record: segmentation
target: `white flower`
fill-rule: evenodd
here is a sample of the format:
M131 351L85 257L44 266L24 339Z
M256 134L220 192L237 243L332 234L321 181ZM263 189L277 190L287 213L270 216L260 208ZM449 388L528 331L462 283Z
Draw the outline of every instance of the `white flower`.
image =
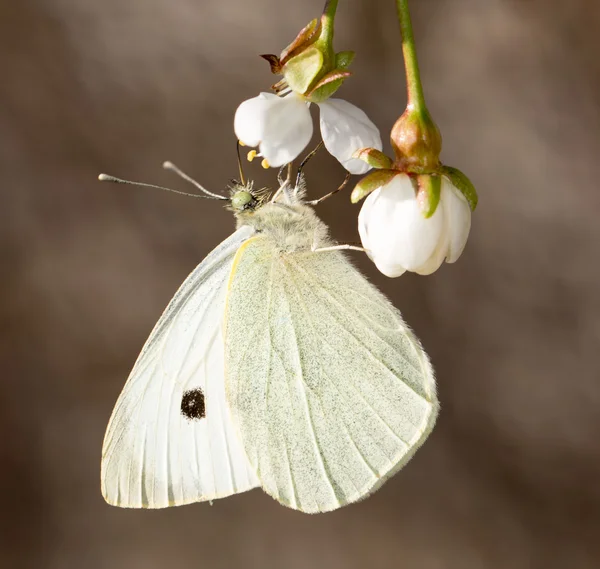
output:
M415 272L424 275L431 274L439 268L444 260L450 263L457 261L465 246L471 225L471 209L465 197L446 177L442 176L440 201L433 215L428 219L424 217L416 198L415 190L409 177L405 174L398 174L388 183L372 192L366 199L359 215L359 231L363 246L380 271L388 277L398 277L406 271Z
M234 128L237 138L244 144L251 147L259 146L259 154L273 167L281 166L294 160L308 144L312 136L313 126L308 103L300 96L293 92L283 97L268 93L262 93L258 96L243 102L236 111L234 122ZM317 104L320 108L320 128L325 147L351 174L363 174L371 168L363 161L352 158L353 152L365 147L373 147L381 150L382 144L378 129L361 109L341 99L330 99Z

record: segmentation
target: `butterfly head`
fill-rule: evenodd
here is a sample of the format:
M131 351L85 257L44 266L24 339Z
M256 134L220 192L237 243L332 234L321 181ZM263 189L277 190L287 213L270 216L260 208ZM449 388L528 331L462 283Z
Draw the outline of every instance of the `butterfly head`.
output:
M270 191L266 188L255 189L252 182L245 184L234 181L230 188L229 208L237 215L242 214L249 214L253 213L263 205L270 198Z
M231 207L235 212L252 211L256 208L258 201L256 197L248 189L240 188L233 192L232 191L231 200Z

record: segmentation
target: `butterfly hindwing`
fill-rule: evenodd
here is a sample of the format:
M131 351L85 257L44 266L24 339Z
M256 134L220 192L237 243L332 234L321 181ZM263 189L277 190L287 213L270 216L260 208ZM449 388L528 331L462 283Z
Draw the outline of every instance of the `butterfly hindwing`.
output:
M227 401L244 448L264 490L285 505L309 513L329 511L366 497L407 462L432 429L438 410L433 373L426 355L399 313L339 252L311 252L279 253L265 237L257 236L247 241L237 253L231 275L225 315L225 360Z
M222 323L227 283L234 256L240 245L254 233L250 227L242 227L209 254L185 281L168 306L147 341L116 404L105 436L102 460L102 492L108 502L117 506L157 508L219 498L257 487L258 481L235 434L225 401Z

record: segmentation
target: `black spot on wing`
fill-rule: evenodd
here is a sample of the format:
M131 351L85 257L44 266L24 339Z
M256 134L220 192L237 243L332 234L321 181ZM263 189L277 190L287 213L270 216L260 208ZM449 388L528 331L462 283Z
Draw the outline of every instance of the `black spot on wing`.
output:
M205 417L205 398L201 388L195 388L185 392L182 397L181 406L181 412L183 416L191 420L198 420Z

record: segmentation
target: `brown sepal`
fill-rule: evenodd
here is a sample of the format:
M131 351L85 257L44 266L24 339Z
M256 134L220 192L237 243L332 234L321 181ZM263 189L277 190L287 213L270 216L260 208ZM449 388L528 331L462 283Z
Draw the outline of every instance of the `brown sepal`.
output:
M317 90L323 87L328 84L341 79L345 79L353 74L351 72L338 69L334 69L334 70L330 72L323 76L309 92L305 94L309 98Z
M282 65L279 57L273 54L262 54L259 56L269 62L271 68L271 72L278 75L281 74Z

